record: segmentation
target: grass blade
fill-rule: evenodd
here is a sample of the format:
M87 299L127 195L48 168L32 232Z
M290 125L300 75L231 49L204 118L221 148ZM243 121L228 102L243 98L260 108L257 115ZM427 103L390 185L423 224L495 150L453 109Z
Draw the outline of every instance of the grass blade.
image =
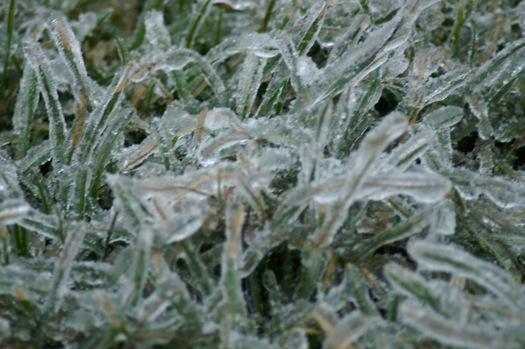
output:
M87 159L93 159L94 154L94 150L99 144L101 135L107 127L112 111L120 106L121 96L125 88L131 70L131 66L124 67L120 73L116 75L103 100L90 115L82 132L78 146L73 158L74 160L86 163ZM75 149L71 149L73 152Z
M224 289L224 293L226 297L231 314L235 317L240 317L244 318L246 315L246 305L243 295L240 272L242 261L242 228L245 216L245 211L243 205L233 200L229 201L226 210L226 235L227 241L223 250L221 284ZM233 319L236 322L242 319Z
M73 229L71 233L69 233L64 245L61 255L55 266L51 290L50 291L45 305L44 306L49 317L49 312L53 313L58 311L61 305L62 300L67 292L67 285L74 259L82 244L87 230L85 224L81 224Z
M38 44L33 41L28 41L25 46L26 56L31 67L36 73L40 91L43 97L45 104L49 120L49 133L52 146L53 156L58 164L66 164L66 152L67 130L66 124L55 83L53 77L53 73L49 61Z
M257 56L249 54L245 59L240 77L239 78L239 83L236 96L237 102L237 109L240 119L244 120L250 115L262 77L264 68L266 64L266 60Z
M323 25L326 12L327 4L323 1L315 3L308 11L303 18L298 19L298 21L300 28L295 40L297 51L300 55L306 55L314 44Z
M52 35L59 52L64 59L74 79L74 87L77 91L77 98L80 103L86 103L87 111L90 112L94 109L97 103L98 92L97 90L98 86L88 77L82 56L80 44L76 38L72 29L64 17L58 17L51 19L50 24Z
M201 2L202 4L197 10L196 16L193 21L190 28L186 42L186 47L188 48L192 47L195 39L204 21L209 14L211 8L212 2L211 0L208 0Z
M523 293L513 280L507 273L491 263L483 261L454 246L447 246L440 244L423 241L418 241L409 246L409 253L418 261L420 268L432 271L442 271L451 273L458 276L469 278L486 288L496 295L510 307L517 307L522 310L525 309L525 298Z
M15 111L13 117L13 123L15 131L19 136L19 139L17 149L17 158L21 159L26 156L28 150L30 145L30 139L32 131L35 112L39 102L38 83L37 77L34 71L30 66L26 66L20 85L20 91L16 102Z
M399 241L419 232L429 223L430 213L428 212L424 212L404 222L386 230L380 233L367 241L364 242L356 248L356 260L361 260L379 248L387 244Z

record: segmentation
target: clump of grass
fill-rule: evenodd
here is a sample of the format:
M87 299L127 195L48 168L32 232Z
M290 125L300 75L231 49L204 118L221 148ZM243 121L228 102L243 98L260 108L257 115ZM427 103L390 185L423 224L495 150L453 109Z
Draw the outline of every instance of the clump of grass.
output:
M3 348L216 348L519 348L524 345L523 234L524 193L522 160L524 100L521 93L525 47L522 4L500 3L491 8L483 1L408 1L402 2L290 1L131 1L125 8L117 1L10 1L1 8L1 85L0 126L0 342Z

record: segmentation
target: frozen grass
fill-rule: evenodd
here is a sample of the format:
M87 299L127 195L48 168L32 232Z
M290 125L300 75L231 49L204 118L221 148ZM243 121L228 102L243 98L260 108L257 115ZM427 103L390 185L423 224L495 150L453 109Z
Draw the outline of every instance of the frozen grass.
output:
M1 348L481 348L525 348L525 296L523 284L525 249L525 101L523 97L525 53L525 4L517 1L456 0L258 1L161 1L3 0L0 10L0 340Z

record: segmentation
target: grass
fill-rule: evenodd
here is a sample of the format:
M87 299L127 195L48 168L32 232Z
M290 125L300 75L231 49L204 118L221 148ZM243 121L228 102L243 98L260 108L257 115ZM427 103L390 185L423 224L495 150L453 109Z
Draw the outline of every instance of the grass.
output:
M63 1L11 0L0 4L0 101L0 345L5 348L517 348L525 346L524 237L525 192L523 158L525 101L523 97L525 45L523 22L524 5L511 1L460 0L383 2L373 1L127 1Z

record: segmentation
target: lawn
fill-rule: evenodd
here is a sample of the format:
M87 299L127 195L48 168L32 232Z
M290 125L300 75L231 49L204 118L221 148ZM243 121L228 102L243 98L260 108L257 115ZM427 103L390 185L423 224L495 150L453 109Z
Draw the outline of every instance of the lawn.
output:
M517 349L525 347L525 75L525 3L511 0L281 0L225 1L145 0L2 0L0 8L0 348L14 348L295 349L428 348Z

